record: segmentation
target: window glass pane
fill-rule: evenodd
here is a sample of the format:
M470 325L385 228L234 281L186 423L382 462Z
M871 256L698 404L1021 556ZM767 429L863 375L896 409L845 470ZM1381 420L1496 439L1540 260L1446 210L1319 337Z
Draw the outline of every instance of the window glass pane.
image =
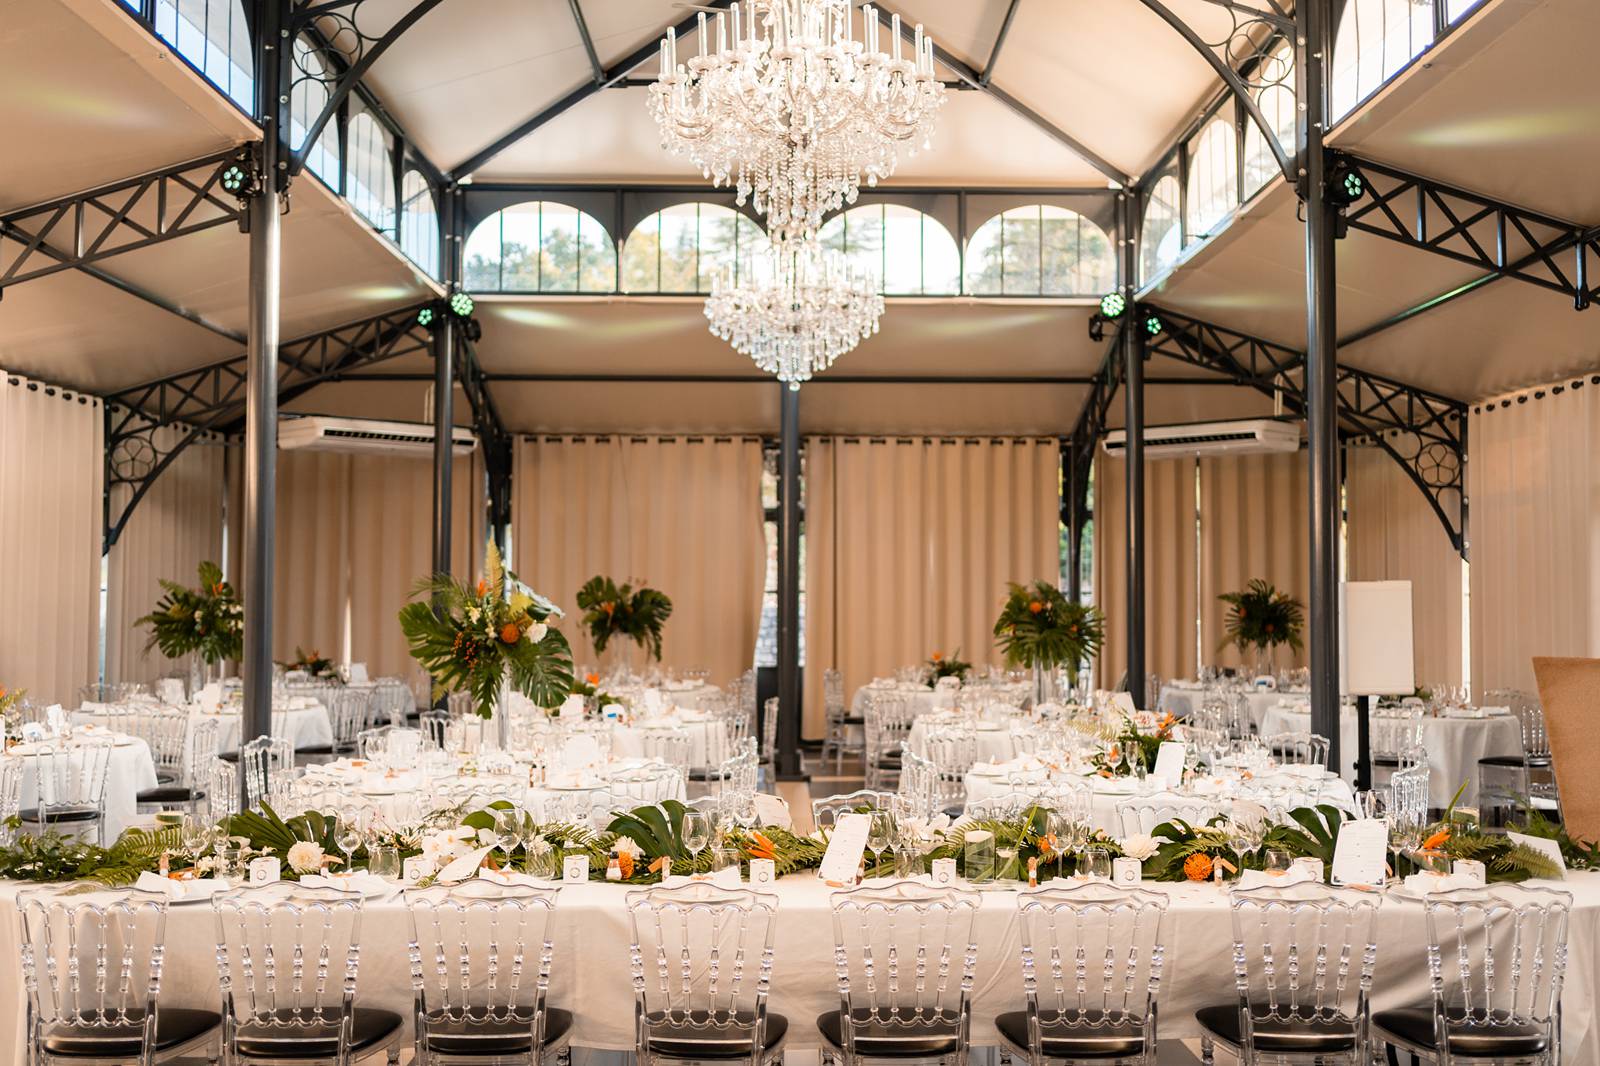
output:
M641 220L625 242L622 253L623 286L625 292L706 293L724 269L738 268L739 260L753 252L763 237L761 228L741 213L720 205L688 203L667 208Z
M501 288L506 291L539 292L540 284L540 202L531 202L507 208L500 213L501 233Z
M482 291L531 292L608 292L615 291L616 263L610 236L595 217L558 203L535 201L511 206L481 222L468 238L465 250L465 281L467 288Z
M498 291L504 288L501 279L502 240L501 229L502 215L497 213L477 226L468 237L464 250L464 284L467 289L478 291Z
M1002 291L1002 253L1003 237L1001 221L998 217L983 224L969 239L966 260L966 292L976 295L999 295Z
M355 209L379 230L392 233L395 225L393 170L388 139L382 127L366 112L355 116L349 123L347 137L349 156L346 186L346 197Z
M1140 257L1141 261L1141 283L1148 283L1175 262L1180 252L1181 229L1179 225L1179 183L1176 175L1168 174L1160 178L1152 188L1146 206L1142 225Z
M154 13L154 26L158 35L172 44L176 51L243 109L250 111L253 107L253 63L247 24L240 0L158 0ZM140 9L137 0L125 0L130 8Z
M1446 11L1448 20L1453 23L1461 18L1467 13L1480 4L1483 0L1448 0Z
M1330 87L1331 107L1334 120L1344 116L1433 42L1433 0L1345 0L1334 46Z
M408 171L404 177L402 189L403 197L401 215L401 247L403 252L431 276L437 277L439 266L439 228L434 198L426 180L418 171Z
M1096 223L1062 206L1033 204L1008 210L980 225L968 245L967 292L979 295L1091 295L1105 292L1115 286L1116 262L1110 240Z
M959 274L959 252L953 237L938 221L909 206L879 203L854 208L829 220L819 232L819 240L826 246L845 254L852 267L878 279L880 292L893 295L914 295L955 293Z
M306 38L296 38L293 76L296 80L291 92L290 113L290 139L296 147L302 144L310 127L329 98L329 88L318 78L324 75L326 69L323 59ZM307 167L332 188L338 189L340 175L339 142L335 123L330 121L307 154Z
M1190 146L1188 199L1189 237L1191 241L1202 238L1236 206L1236 143L1234 126L1229 120L1219 117L1212 120Z
M1031 295L1040 293L1040 219L1038 206L1008 210L1002 217L1003 246L1002 289L1003 294Z
M581 245L579 239L579 214L575 209L554 203L543 203L540 221L540 236L541 262L538 289L542 291L565 292L577 291Z
M616 287L616 264L614 251L609 236L594 217L580 212L578 216L578 290L586 292L613 292Z
M1276 133L1278 141L1292 157L1295 149L1296 121L1295 77L1291 44L1285 42L1265 60L1253 81L1261 86L1256 92L1256 101L1267 122ZM1244 186L1248 196L1282 173L1267 141L1253 120L1247 120L1245 131L1244 156Z

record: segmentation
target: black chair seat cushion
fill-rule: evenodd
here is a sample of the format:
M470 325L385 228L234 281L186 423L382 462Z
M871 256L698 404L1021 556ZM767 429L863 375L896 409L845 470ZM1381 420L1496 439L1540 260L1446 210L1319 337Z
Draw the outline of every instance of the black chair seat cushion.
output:
M1101 1011L1087 1011L1080 1017L1074 1013L1065 1016L1054 1010L1040 1010L1042 1050L1046 1057L1078 1059L1095 1058L1123 1058L1141 1055L1143 1048L1142 1028L1129 1021L1107 1024ZM1027 1010L999 1013L994 1022L1001 1035L1020 1056L1030 1054Z
M1495 755L1482 757L1478 761L1479 765L1496 767L1520 769L1524 768L1527 764L1525 757L1520 755Z
M848 715L838 721L847 726L864 725L864 716L852 715Z
M334 1026L294 1026L272 1027L260 1025L242 1024L239 1029L236 1042L240 1055L247 1058L285 1058L328 1059L337 1055L338 1033ZM384 1044L396 1035L402 1024L401 1016L391 1011L355 1007L353 1011L352 1037L350 1048L353 1057ZM278 1011L286 1020L292 1017L292 1011Z
M1538 1056L1548 1048L1548 1036L1544 1027L1529 1025L1488 1025L1482 1023L1482 1013L1478 1024L1468 1025L1460 1008L1447 1012L1451 1055L1500 1059ZM1412 1045L1436 1052L1433 1008L1429 1005L1374 1012L1373 1023L1378 1038L1390 1034Z
M98 807L57 807L44 814L37 808L23 810L19 812L19 817L22 822L32 824L46 824L88 822L99 818L102 812Z
M138 1061L142 1048L142 1027L130 1025L113 1027L63 1026L48 1031L43 1041L45 1049L50 1055L66 1057L94 1057L104 1059L124 1059L130 1062ZM154 1050L159 1053L186 1045L220 1026L220 1016L214 1011L178 1008L158 1008Z
M889 1024L864 1009L852 1010L855 1054L863 1056L921 1058L954 1054L960 1047L959 1018L954 1012L938 1012L931 1010L902 1012L899 1024ZM843 1037L840 1010L818 1016L817 1025L825 1040L834 1048L843 1049Z
M237 764L239 760L239 750L234 750L221 753L216 757L226 762Z
M136 794L136 803L141 804L172 804L197 802L206 798L203 792L197 793L187 786L163 785L154 788L141 791Z
M476 1023L466 1022L429 1023L425 1044L430 1053L443 1055L516 1057L529 1054L531 1047L530 1022L485 1021ZM544 1041L546 1047L560 1042L572 1028L573 1015L565 1010L549 1008L546 1012Z
M706 1011L690 1011L686 1024L668 1024L660 1013L645 1018L650 1050L652 1054L674 1058L699 1059L748 1058L751 1054L751 1038L747 1035L755 1017L748 1011L734 1012L734 1026L716 1024ZM785 1039L788 1023L784 1015L768 1012L763 1037L763 1052L769 1052Z
M1356 1038L1353 1024L1329 1018L1309 1016L1279 1016L1271 1019L1258 1019L1254 1026L1254 1045L1258 1052L1270 1054L1334 1054L1354 1050ZM1194 1014L1203 1029L1237 1047L1242 1039L1239 1007L1234 1004L1202 1008Z
M296 756L315 755L333 755L335 746L331 745L316 745L304 747L296 747L295 752Z

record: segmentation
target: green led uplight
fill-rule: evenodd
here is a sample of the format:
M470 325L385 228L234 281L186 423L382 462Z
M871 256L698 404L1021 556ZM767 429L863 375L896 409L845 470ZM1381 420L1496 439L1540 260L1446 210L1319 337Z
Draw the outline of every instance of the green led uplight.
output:
M1364 182L1359 174L1353 172L1345 175L1343 179L1342 186L1346 198L1352 202L1360 198L1364 193Z
M1118 319L1127 309L1127 301L1125 296L1119 292L1106 293L1101 299L1099 306L1102 317L1109 319Z
M428 327L432 325L434 321L436 313L433 307L429 306L419 309L416 320L418 325L424 327Z
M1144 320L1144 326L1146 334L1151 337L1159 335L1164 329L1164 324L1161 318L1157 315L1153 314L1148 314Z
M220 183L225 191L231 194L237 194L244 190L249 182L249 175L244 168L236 164L231 164L223 170L220 179Z
M473 298L465 292L457 292L451 295L449 302L450 311L459 318L469 318L473 313L475 305Z

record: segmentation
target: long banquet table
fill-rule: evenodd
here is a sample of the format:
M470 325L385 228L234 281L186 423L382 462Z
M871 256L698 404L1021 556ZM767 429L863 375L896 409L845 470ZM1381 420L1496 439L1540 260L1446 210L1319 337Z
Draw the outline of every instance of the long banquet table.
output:
M574 1046L615 1050L631 1049L633 1042L626 887L592 883L563 889L557 910L556 945L551 987L552 1004L575 1012ZM1197 1007L1232 1001L1231 926L1226 894L1209 883L1148 885L1171 900L1165 931L1167 968L1160 989L1160 1038L1189 1038L1199 1035L1192 1014ZM770 1010L789 1017L789 1048L818 1047L815 1018L839 1007L830 936L829 888L810 874L796 874L774 885L779 904ZM1563 1060L1600 1066L1600 1027L1596 1023L1596 1001L1600 994L1600 873L1576 873L1563 883L1537 883L1572 891L1575 901L1568 945L1568 968L1563 1003ZM973 994L973 1045L995 1045L994 1015L1024 1007L1015 891L985 891L977 923L978 969ZM357 1003L394 1010L409 1019L411 996L407 952L410 924L399 896L394 894L366 903ZM1427 998L1424 911L1417 901L1390 894L1379 911L1377 937L1379 948L1373 999L1376 1010L1422 1002ZM162 1002L167 1005L217 1006L214 912L205 904L173 906L168 916ZM0 959L18 960L17 883L0 883ZM0 1049L19 1049L23 1038L21 981L13 979L10 995L0 995Z

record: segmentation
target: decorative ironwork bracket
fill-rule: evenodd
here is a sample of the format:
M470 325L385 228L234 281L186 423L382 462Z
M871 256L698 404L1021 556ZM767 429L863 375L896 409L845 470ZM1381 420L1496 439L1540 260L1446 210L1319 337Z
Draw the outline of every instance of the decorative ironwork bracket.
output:
M488 382L479 365L472 334L464 330L459 347L456 377L473 413L475 429L483 451L489 491L489 515L491 525L497 527L508 525L511 519L511 504L513 436L505 427L489 389Z

